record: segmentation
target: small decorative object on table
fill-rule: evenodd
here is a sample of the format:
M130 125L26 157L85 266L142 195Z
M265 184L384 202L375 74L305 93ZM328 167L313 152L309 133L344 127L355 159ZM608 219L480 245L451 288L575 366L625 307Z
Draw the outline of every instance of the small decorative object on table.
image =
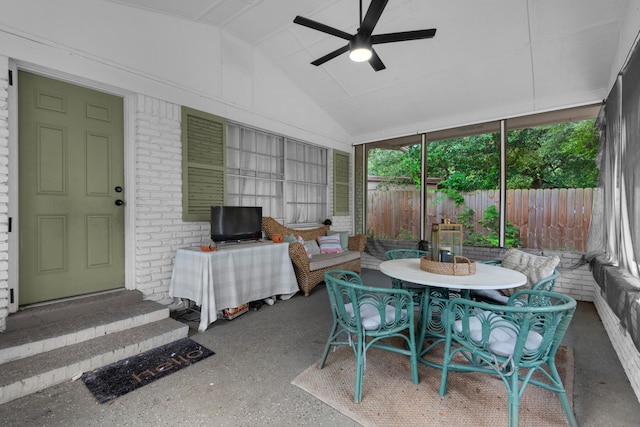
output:
M462 276L475 274L476 270L475 262L463 256L453 256L453 262L440 262L431 260L429 256L422 256L420 259L420 268L425 271L437 274L448 275Z
M437 261L445 263L452 263L453 257L462 255L462 247L463 231L462 224L451 223L450 219L443 218L441 223L432 223L431 240L432 247L431 252L431 257L432 261Z
M284 240L284 236L280 233L276 233L271 236L271 240L275 243L282 243Z
M216 250L217 246L214 240L208 240L206 241L200 245L200 250L203 252L211 252Z

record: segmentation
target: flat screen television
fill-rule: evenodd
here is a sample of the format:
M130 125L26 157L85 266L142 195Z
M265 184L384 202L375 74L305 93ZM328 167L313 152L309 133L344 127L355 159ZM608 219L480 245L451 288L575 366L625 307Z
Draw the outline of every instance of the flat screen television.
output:
M228 206L211 206L211 239L215 242L237 241L248 240L259 240L262 236L262 207Z

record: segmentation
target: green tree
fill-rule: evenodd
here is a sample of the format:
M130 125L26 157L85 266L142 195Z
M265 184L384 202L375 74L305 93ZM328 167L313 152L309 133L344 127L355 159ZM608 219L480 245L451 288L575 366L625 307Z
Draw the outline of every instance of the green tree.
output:
M441 188L464 192L480 189L496 189L499 183L499 145L500 137L498 133L493 133L428 143L427 149L427 169L429 176L443 178L440 184Z
M508 137L507 163L508 167L507 188L578 188L593 187L597 186L598 172L595 161L598 145L598 134L592 119L587 121L566 123L534 128L510 131Z
M421 176L421 145L407 147L406 151L385 149L373 149L368 151L368 174L383 177L381 187L393 185L398 185L415 184L420 188L421 184L420 180Z
M497 247L499 244L499 213L496 206L492 205L485 210L483 219L478 221L486 232L485 234L474 231L466 231L464 244L476 246L490 246ZM520 247L521 243L519 236L519 229L507 220L505 230L505 247ZM467 209L460 214L459 219L465 230L473 230L473 221L476 213L471 209Z
M507 151L507 188L581 188L597 186L598 172L595 161L599 138L593 120L580 121L509 131ZM464 192L480 189L497 189L499 184L499 132L440 141L430 142L427 146L427 168L429 176L443 178L439 186L443 189ZM421 145L407 147L406 151L377 149L369 150L369 173L388 178L387 183L400 178L399 184L414 183L420 185Z

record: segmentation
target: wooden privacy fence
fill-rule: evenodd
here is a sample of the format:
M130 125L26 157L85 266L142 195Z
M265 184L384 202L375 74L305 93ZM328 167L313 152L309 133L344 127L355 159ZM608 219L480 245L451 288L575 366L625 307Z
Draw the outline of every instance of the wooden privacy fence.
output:
M519 237L523 248L543 250L565 250L585 252L587 235L590 223L594 188L573 188L571 189L530 189L507 190L507 220L519 229ZM385 191L369 190L367 201L367 229L370 236L382 238L399 239L418 239L420 235L420 190L397 190ZM431 223L440 222L442 218L450 218L454 222L459 222L459 214L468 209L472 209L475 213L472 221L474 230L465 229L465 234L474 231L487 234L478 221L484 219L484 213L488 207L494 205L499 209L499 192L495 190L479 190L474 192L463 193L464 205L455 205L453 199L440 192L428 192L426 207L428 228ZM431 240L427 232L426 240Z

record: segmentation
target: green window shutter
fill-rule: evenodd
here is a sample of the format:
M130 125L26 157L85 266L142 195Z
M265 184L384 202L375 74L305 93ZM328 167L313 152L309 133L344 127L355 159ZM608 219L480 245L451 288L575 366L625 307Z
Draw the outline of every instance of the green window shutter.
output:
M210 221L210 205L224 205L226 192L226 121L222 118L203 112L184 107L182 107L182 121L181 125L182 137L183 221Z
M349 164L349 153L334 150L333 163L333 176L334 198L334 205L333 214L336 216L348 216L349 214L350 201L349 196Z

